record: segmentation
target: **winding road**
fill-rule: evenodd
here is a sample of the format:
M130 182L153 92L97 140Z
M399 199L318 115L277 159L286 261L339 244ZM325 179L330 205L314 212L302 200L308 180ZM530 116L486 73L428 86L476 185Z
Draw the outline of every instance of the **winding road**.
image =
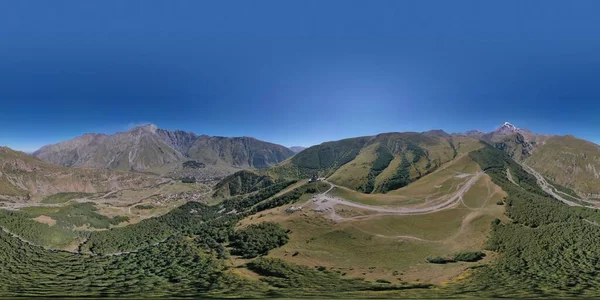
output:
M560 193L566 195L566 194L562 192L555 188L552 184L548 183L546 179L539 173L532 168L523 163L519 163L527 172L536 177L537 183L540 187L544 191L556 199L570 206L584 207L589 208L596 209L600 209L600 207L597 207L600 203L596 201L593 201L577 198L573 196L568 196L578 201L594 205L595 206L584 205L566 199L558 194Z
M335 213L335 205L342 205L376 212L381 214L400 215L423 214L438 211L449 207L459 202L463 196L477 181L484 173L480 171L471 176L471 178L459 188L457 192L444 201L431 206L423 207L412 207L393 208L376 206L363 204L346 200L341 198L328 195L328 193L336 187L333 183L327 181L323 181L330 184L330 188L325 192L315 196L304 204L306 206L312 203L316 206L316 211L329 212L330 219L337 220L345 219Z

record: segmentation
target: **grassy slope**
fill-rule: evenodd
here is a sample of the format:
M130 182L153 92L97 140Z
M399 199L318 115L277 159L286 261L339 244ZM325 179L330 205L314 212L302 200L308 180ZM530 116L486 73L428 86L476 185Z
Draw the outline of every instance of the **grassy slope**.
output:
M432 172L458 155L479 148L480 144L477 140L469 137L448 135L442 132L430 133L408 133L387 133L369 137L362 137L326 143L308 148L282 164L268 171L268 174L276 178L306 178L317 172L321 176L328 176L331 181L343 186L368 193L382 193L399 188Z
M561 185L572 188L584 194L600 194L600 146L584 140L578 139L572 136L555 136L546 140L544 144L539 146L525 162L539 172L553 181Z
M224 198L248 193L253 192L266 187L274 183L273 179L268 176L262 175L252 171L246 170L242 170L224 178L214 188L213 198Z
M460 293L478 293L482 295L512 297L596 297L600 291L600 281L597 277L599 256L597 251L600 234L598 210L570 207L548 196L536 184L536 179L527 173L503 153L489 146L471 155L490 176L496 184L502 187L508 194L506 201L508 220L494 222L487 248L497 252L500 258L497 262L474 273L472 277L457 288ZM508 181L505 174L506 167L510 169L519 187Z
M280 249L273 250L269 256L279 258L295 263L311 266L325 266L348 276L364 277L370 280L383 279L396 283L410 281L441 283L462 272L469 264L432 265L424 262L424 257L438 255L443 256L465 250L481 250L484 246L493 218L501 218L505 207L495 204L506 195L485 176L463 197L466 205L462 204L455 208L429 214L406 216L374 216L370 213L351 208L340 208L339 214L350 216L363 215L371 215L370 218L339 222L330 221L323 216L309 211L289 215L285 213L285 207L275 208L247 218L240 223L247 224L268 221L278 222L291 231L289 243ZM361 202L377 205L399 205L404 203L401 196L360 194L353 192L364 197ZM477 165L467 157L463 157L460 161L467 165L460 168L474 170L478 169ZM403 235L410 235L428 241L419 241L397 237ZM436 172L423 178L436 177ZM297 203L304 203L307 199L301 199ZM391 200L390 196L398 199Z
M326 142L316 146L311 147L294 156L290 159L270 169L266 172L274 178L291 178L295 179L302 178L308 178L317 173L322 176L329 176L337 169L355 158L363 147L373 138L371 137L359 137L330 142Z
M355 159L336 170L328 179L332 182L355 190L363 186L367 183L367 179L371 166L377 155L376 150L380 145L376 143L363 148Z
M457 173L464 173L473 174L480 170L479 166L470 159L468 155L462 155L454 160L444 165L432 173L427 175L403 188L391 191L386 194L367 194L341 187L335 189L331 194L353 201L371 205L405 205L423 203L427 200L441 197L453 193L459 185L469 179L467 178L456 178Z

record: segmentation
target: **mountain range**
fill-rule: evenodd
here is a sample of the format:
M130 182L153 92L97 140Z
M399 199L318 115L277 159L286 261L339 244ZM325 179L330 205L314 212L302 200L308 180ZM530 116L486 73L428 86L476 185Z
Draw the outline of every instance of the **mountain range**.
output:
M154 125L145 125L112 135L100 134L87 134L67 141L45 146L34 152L33 155L47 162L63 166L89 167L161 174L173 174L181 176L208 177L217 177L227 175L241 169L264 169L274 165L294 155L293 151L283 146L258 140L250 137L221 137L202 135L181 131L171 131L158 128Z
M333 183L366 193L384 193L401 188L441 167L446 163L482 146L482 142L489 144L505 152L518 162L526 164L539 172L553 182L572 189L584 197L595 197L600 194L600 146L572 136L556 136L534 133L506 122L493 131L486 133L474 130L463 133L450 134L440 130L421 132L387 133L328 142L307 148L295 147L289 148L248 137L214 137L181 131L162 130L153 125L144 125L115 135L89 134L41 148L32 155L50 164L45 164L44 168L53 165L131 171L180 177L215 178L227 176L241 170L254 169L259 173L227 178L228 183L220 185L214 195L227 196L246 190L238 187L257 188L278 180L307 178L316 174L329 178ZM252 184L241 184L247 178L252 178Z
M194 286L206 269L184 269L203 265L201 255L206 255L206 261L215 261L215 277L244 278L243 284L214 284L210 286L243 286L253 281L261 285L274 283L280 296L289 282L305 291L312 287L328 289L341 283L328 281L336 274L349 278L371 276L367 286L380 293L382 288L397 287L403 291L418 281L419 291L443 290L424 288L423 284L438 284L440 270L446 272L443 283L473 271L468 280L458 280L449 285L470 284L486 291L501 279L505 286L527 288L541 279L552 289L562 290L573 278L586 285L590 277L578 271L583 267L593 271L594 266L581 263L593 261L598 238L597 198L600 193L600 146L574 137L539 134L505 123L492 132L447 133L439 129L423 132L396 132L331 141L305 149L294 155L291 149L250 138L228 138L201 136L181 131L167 131L148 125L113 135L91 134L40 149L35 156L0 147L0 205L7 209L0 210L0 245L7 261L15 257L35 258L20 260L0 278L12 290L21 292L21 283L42 274L45 289L55 289L55 280L63 280L58 287L87 286L89 281L71 283L83 270L102 275L97 286L119 289L116 279L129 290L130 274L153 274L143 288L160 283L170 287L185 281ZM191 184L160 177L210 169L226 176L216 184ZM114 191L102 197L55 203L43 200L61 198L65 192L94 193ZM45 280L58 273L51 267L64 266L66 262L74 263L52 282ZM248 264L232 265L231 258L253 258ZM308 177L325 177L327 182L308 182ZM13 273L24 278L13 284ZM405 283L390 284L400 276ZM254 243L267 249L256 252ZM29 289L40 290L37 281ZM353 287L361 281L346 281ZM174 263L164 265L165 257ZM59 249L74 253L55 253Z
M483 142L503 151L516 161L530 166L555 183L574 189L582 196L591 197L600 194L600 146L572 136L554 136L534 133L526 129L521 129L506 121L494 131L486 133L474 130L458 134L449 134L441 130L434 130L426 132L385 133L374 136L359 137L329 142L307 148L290 159L266 171L272 178L306 178L316 174L325 177L336 184L366 193L384 193L407 185L432 172L444 164L482 146Z

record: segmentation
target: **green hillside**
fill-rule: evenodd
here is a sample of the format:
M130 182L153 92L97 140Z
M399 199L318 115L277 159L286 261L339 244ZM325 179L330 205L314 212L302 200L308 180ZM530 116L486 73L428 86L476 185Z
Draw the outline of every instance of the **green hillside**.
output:
M525 159L525 163L539 172L552 181L564 186L572 188L584 195L591 196L600 194L600 146L590 142L571 136L554 136L547 139L543 144L538 146L529 158Z
M365 193L383 193L400 188L430 173L456 157L460 151L471 150L475 144L479 144L477 139L460 136L456 136L459 142L455 142L453 136L440 131L431 131L424 133L407 132L403 133L388 133L367 137L361 137L325 143L306 149L282 164L269 170L268 174L276 178L307 178L316 173L320 176L327 177L332 182Z
M90 233L79 247L79 254L45 250L0 231L0 294L7 296L139 296L292 297L296 296L381 297L418 297L453 298L468 294L475 297L578 297L595 296L600 292L598 242L600 238L600 215L594 210L567 206L545 194L537 185L535 178L526 172L506 153L488 146L458 156L463 160L476 162L487 174L465 195L461 205L433 213L408 216L383 216L363 215L357 210L340 209L339 213L347 217L359 216L355 222L334 222L312 212L289 214L283 211L291 204L311 202L311 196L329 188L323 183L304 184L284 193L294 182L281 182L248 194L234 197L212 206L191 201L162 216L144 220L137 224ZM414 161L419 149L396 153L390 145L403 145L402 138L375 137L355 158L373 156L370 172L381 162L392 164L384 149L392 156L404 154L413 168L418 169L420 161L434 158L434 149L446 154L447 148L438 143L420 147L427 154ZM11 229L32 240L47 238L42 233L57 233L38 223L39 230L25 231L23 226L34 224L22 213L7 213L13 221ZM79 223L83 217L94 220L98 227L105 227L114 220L98 217L88 205L80 205L81 215L55 213L58 228L61 222ZM429 277L453 275L453 280L435 287L410 272ZM402 240L397 234L410 234L423 240ZM475 255L480 259L476 262L458 260ZM511 172L514 183L506 177L507 168ZM360 266L348 264L349 259L360 262ZM387 269L391 262L399 269ZM426 136L419 145L431 140ZM480 248L487 237L486 249ZM356 277L362 273L368 280Z
M265 175L260 175L255 172L246 170L242 170L224 178L215 186L213 196L215 198L223 198L250 193L274 184L273 178Z
M526 172L505 154L488 146L475 152L471 156L508 195L506 199L507 215L512 221L508 222L494 221L487 249L500 253L499 260L495 263L480 269L464 286L458 288L462 291L486 291L487 295L510 297L595 297L600 291L600 282L597 275L600 257L597 252L600 240L599 215L597 210L568 206L550 197L537 187L535 178ZM518 182L518 186L508 181L505 171L508 167Z

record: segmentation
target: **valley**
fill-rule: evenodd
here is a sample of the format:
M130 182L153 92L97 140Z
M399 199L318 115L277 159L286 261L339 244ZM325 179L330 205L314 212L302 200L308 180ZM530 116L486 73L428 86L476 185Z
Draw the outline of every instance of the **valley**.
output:
M509 229L528 236L531 229L546 230L561 223L561 230L586 230L586 234L597 234L597 202L581 192L554 182L528 164L547 138L530 137L529 143L518 128L505 124L495 132L477 137L433 131L422 133L392 133L332 142L308 148L268 169L247 168L229 175L218 182L183 178L177 176L90 168L57 166L20 153L4 150L2 176L9 185L3 191L12 195L0 204L0 239L6 241L0 247L0 255L15 250L2 247L13 245L42 260L59 260L66 277L73 278L79 269L114 264L136 273L134 282L147 286L156 280L161 283L150 289L152 295L176 295L167 285L174 284L192 294L264 296L274 292L289 295L323 295L335 290L346 296L393 296L455 296L468 289L475 295L485 296L499 291L489 287L490 277L519 287L508 295L538 295L514 280L523 276L523 271L514 271L515 257L525 260L533 259L512 252L519 240L504 236ZM78 185L57 189L28 189L26 184L16 184L15 177L42 182L38 175L62 173L101 174L94 189ZM79 282L83 295L98 295L116 292L115 285L128 286L116 268L112 274L101 278L102 287ZM43 266L33 263L22 266L3 265L8 270L15 270L28 276L50 276ZM71 294L71 289L57 291L46 284L43 290L28 288L32 295L58 296ZM167 265L160 265L161 257L172 257L181 249L189 249L189 253ZM5 278L23 278L5 273L0 290L10 295L14 286ZM139 268L146 258L156 264L143 275ZM203 284L196 281L197 272L213 274ZM127 179L106 189L106 181L114 177ZM535 276L546 276L548 268L539 266ZM185 166L204 167L201 163L185 162ZM555 286L551 280L548 285L538 284L552 290ZM551 270L561 276L568 276L560 270ZM189 260L206 262L199 265Z
M14 212L18 215L6 214L0 221L0 228L22 239L27 240L22 234L28 235L41 246L63 250L76 251L86 239L86 232L100 231L135 224L145 219L158 217L188 202L193 201L209 203L212 189L207 185L201 183L187 184L168 179L164 179L154 186L145 188L117 190L105 193L63 193L46 197L40 202L29 201L25 202L0 202L0 208ZM28 226L33 226L33 221L49 226L38 232L30 232ZM15 227L14 221L21 218L21 226ZM120 220L109 224L102 220L112 220ZM54 237L46 240L41 235ZM76 211L78 215L76 219L72 216Z

